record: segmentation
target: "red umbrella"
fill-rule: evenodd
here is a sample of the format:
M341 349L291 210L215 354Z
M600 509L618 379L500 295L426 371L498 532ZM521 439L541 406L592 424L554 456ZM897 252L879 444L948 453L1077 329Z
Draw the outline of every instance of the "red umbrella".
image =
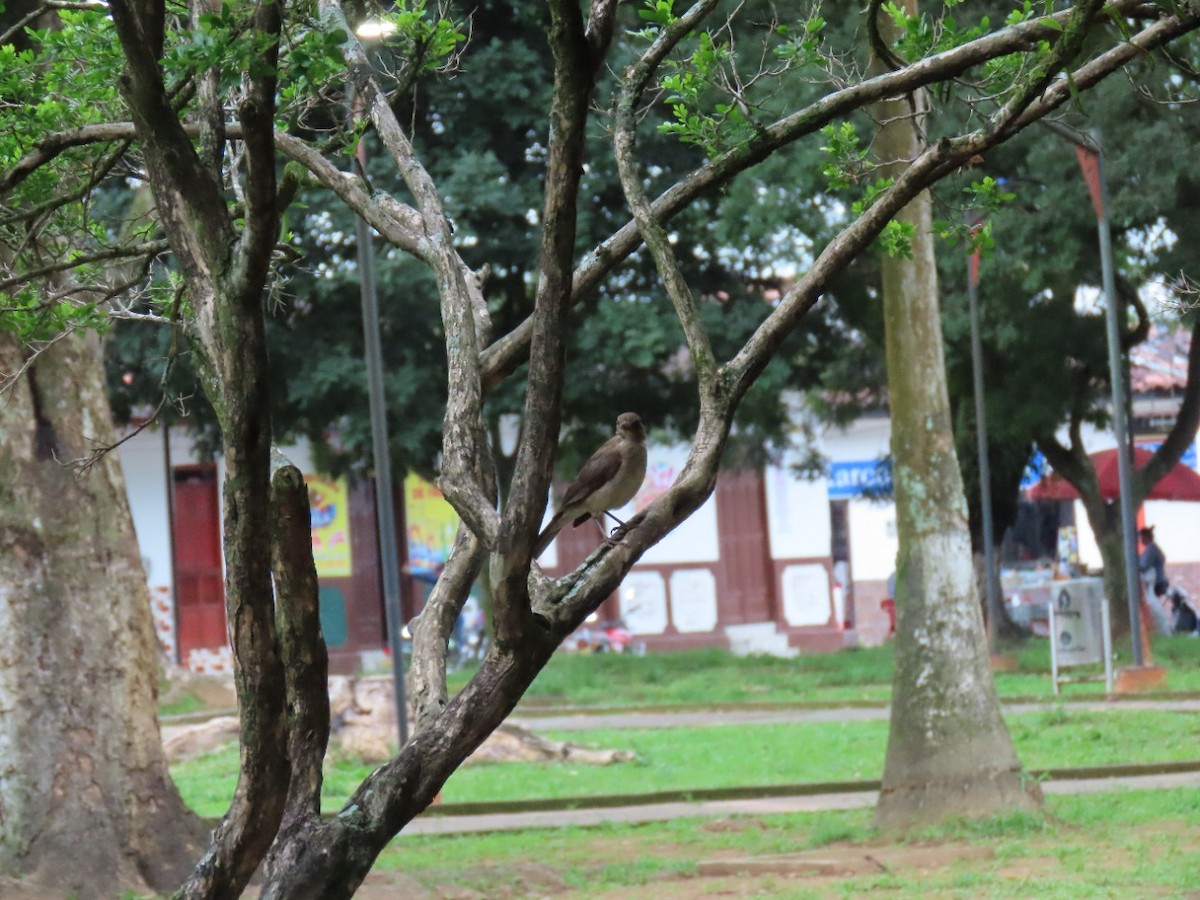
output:
M1200 473L1181 463L1177 463L1149 492L1147 499L1200 502ZM1090 459L1095 471L1102 497L1112 500L1119 498L1119 481L1117 452L1115 448L1091 454ZM1079 493L1070 483L1056 474L1049 474L1029 490L1028 495L1030 500L1070 500L1079 499ZM1134 449L1134 466L1137 471L1143 469L1153 455L1152 451L1139 448Z

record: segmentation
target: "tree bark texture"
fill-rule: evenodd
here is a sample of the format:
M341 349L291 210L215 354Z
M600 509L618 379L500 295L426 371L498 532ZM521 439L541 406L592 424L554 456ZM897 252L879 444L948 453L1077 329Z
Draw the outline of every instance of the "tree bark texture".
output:
M239 780L229 810L214 831L209 848L179 892L182 897L238 896L258 867L279 829L291 781L284 670L277 633L271 573L270 420L263 299L279 224L273 124L281 4L260 4L252 15L256 46L237 108L245 150L247 188L241 226L237 228L222 188L222 173L202 161L171 104L161 63L168 12L160 0L115 0L109 7L127 65L119 86L144 149L146 168L158 215L184 276L192 334L201 350L197 361L221 427L224 454L223 533L226 609L241 723Z
M925 190L896 217L914 227L911 259L884 257L883 290L889 396L891 404L893 476L900 550L897 562L897 642L891 720L882 789L875 817L881 826L901 828L935 822L953 816L981 816L1014 809L1036 809L1041 791L1025 777L1000 712L991 673L972 562L966 503L955 449L945 372L930 195ZM895 175L921 151L914 103L905 97L876 106L881 123L875 148L887 174Z
M36 882L81 898L114 896L123 889L164 891L180 884L200 850L204 827L184 806L168 776L156 717L157 653L148 595L118 457L108 453L81 476L64 464L113 441L99 338L69 337L43 353L0 404L0 540L6 562L0 577L0 873L29 876ZM23 362L14 341L0 333L0 371L14 372Z

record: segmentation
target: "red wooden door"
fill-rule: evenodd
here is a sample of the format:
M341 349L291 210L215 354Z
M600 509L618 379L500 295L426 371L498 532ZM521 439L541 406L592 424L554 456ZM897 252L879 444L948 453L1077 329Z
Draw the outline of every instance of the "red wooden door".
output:
M215 465L179 467L174 470L174 560L180 660L186 664L190 650L200 648L216 649L226 645L226 635L220 523Z
M769 622L775 618L774 583L770 557L764 482L762 473L756 469L722 470L716 486L719 535L720 563L716 570L718 582L719 625Z

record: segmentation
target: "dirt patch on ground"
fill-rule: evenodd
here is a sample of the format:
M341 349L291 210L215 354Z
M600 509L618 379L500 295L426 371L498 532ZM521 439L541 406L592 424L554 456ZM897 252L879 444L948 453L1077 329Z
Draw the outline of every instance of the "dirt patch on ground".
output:
M444 882L428 870L418 879L400 872L372 872L357 896L366 900L389 900L400 896L422 900L479 900L483 898L566 897L585 895L594 897L675 900L716 896L731 897L770 896L796 887L819 894L826 889L841 897L834 887L849 876L932 869L962 862L986 862L995 856L990 849L965 843L918 845L836 845L800 853L740 858L734 851L718 852L696 864L695 871L660 872L645 883L602 890L568 881L550 865L527 864L481 867L447 874ZM612 855L611 864L636 858L637 847L626 847L627 854ZM683 861L689 857L685 845L657 849L660 856L664 849L675 849ZM750 819L746 827L756 827Z
M355 895L357 900L458 900L514 900L518 898L570 896L570 888L559 872L549 865L534 863L520 863L511 865L478 867L466 872L453 873L453 881L431 882L414 878L402 872L372 872Z

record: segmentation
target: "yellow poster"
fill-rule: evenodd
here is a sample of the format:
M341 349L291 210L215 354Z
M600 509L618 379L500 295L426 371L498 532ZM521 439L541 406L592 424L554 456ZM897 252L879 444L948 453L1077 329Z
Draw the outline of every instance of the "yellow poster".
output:
M418 476L410 473L404 482L409 570L412 575L431 580L439 575L448 557L458 525L458 517L439 489Z
M352 573L348 485L344 479L330 479L322 476L305 474L309 493L313 555L318 576L333 577L349 577Z

